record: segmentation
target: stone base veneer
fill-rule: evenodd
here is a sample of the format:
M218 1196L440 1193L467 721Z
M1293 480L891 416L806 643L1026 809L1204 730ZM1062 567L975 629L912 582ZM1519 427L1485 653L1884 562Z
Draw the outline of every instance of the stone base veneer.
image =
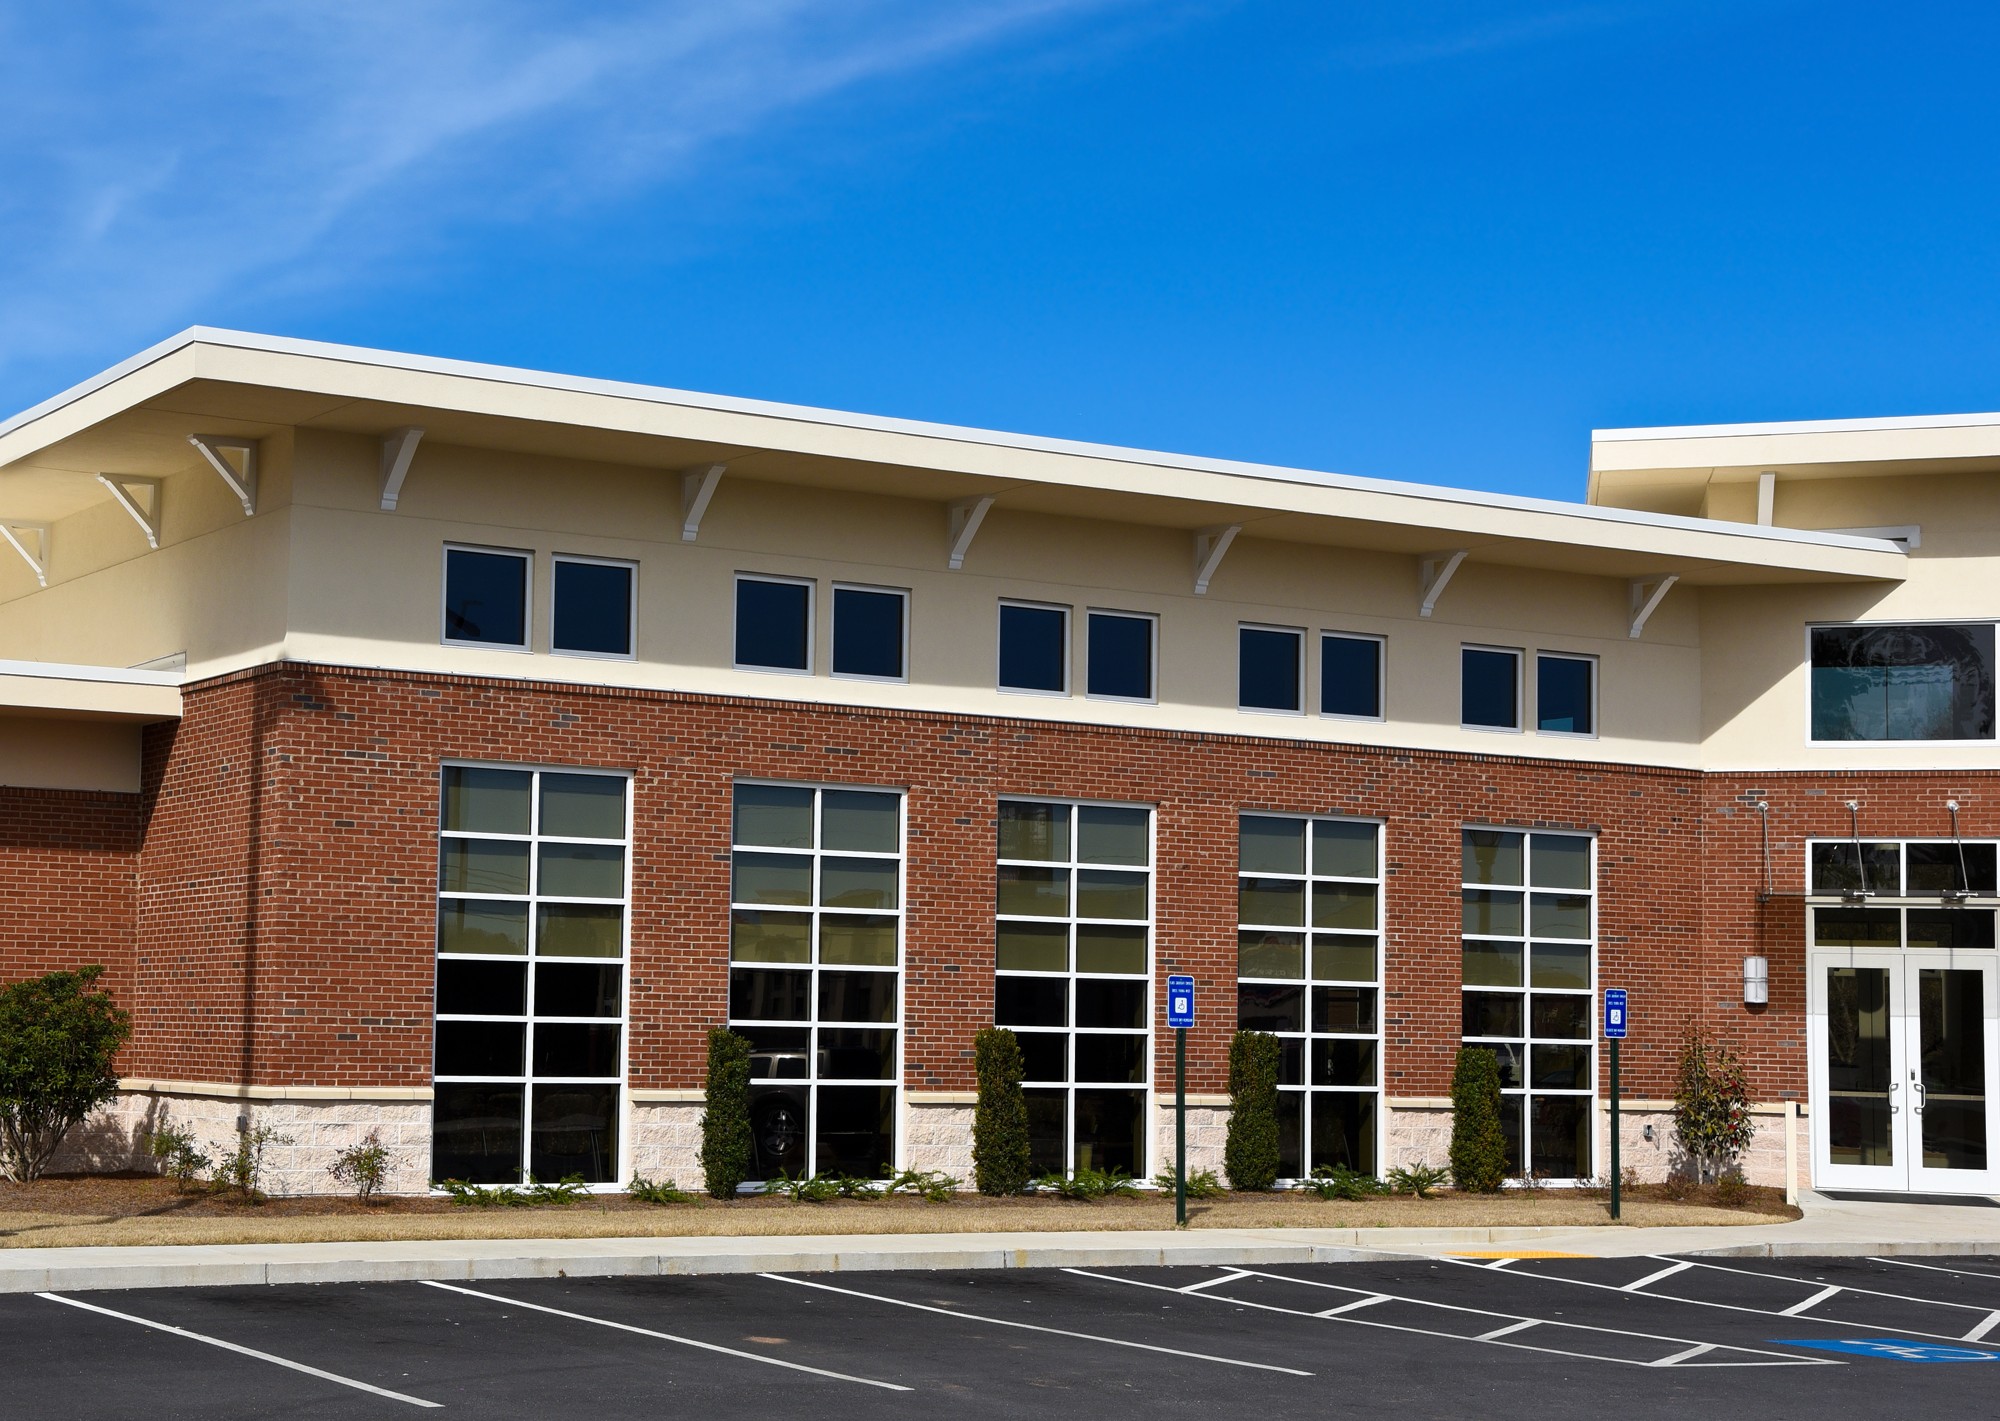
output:
M683 1189L699 1193L704 1186L700 1156L700 1121L705 1109L702 1091L632 1090L629 1115L631 1169L634 1174L655 1182L672 1181Z
M961 1188L972 1189L974 1182L972 1147L976 1094L969 1092L907 1092L901 1157L909 1169L942 1172L961 1180Z
M1202 1171L1211 1171L1226 1181L1224 1155L1230 1113L1227 1096L1198 1096L1190 1094L1187 1107L1187 1164L1190 1177ZM1169 1090L1157 1094L1152 1144L1154 1174L1172 1167L1175 1159L1176 1122L1173 1093Z

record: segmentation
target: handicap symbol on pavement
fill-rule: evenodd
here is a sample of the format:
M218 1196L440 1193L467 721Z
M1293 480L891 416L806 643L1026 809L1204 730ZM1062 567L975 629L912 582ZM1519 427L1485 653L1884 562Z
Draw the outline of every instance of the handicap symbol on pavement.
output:
M1892 1338L1850 1340L1814 1339L1773 1339L1774 1344L1913 1362L1932 1363L1955 1362L2000 1362L2000 1352Z

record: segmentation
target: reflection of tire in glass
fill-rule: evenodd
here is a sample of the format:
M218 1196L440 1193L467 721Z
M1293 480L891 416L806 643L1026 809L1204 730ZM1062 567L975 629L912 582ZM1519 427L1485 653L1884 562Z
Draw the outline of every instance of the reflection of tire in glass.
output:
M757 1157L767 1178L782 1172L797 1173L805 1167L806 1113L803 1102L788 1095L777 1095L758 1104L753 1111L752 1125Z

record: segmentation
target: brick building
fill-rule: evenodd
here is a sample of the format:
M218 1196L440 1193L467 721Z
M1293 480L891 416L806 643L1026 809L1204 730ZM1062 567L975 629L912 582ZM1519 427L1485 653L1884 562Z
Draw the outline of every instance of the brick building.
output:
M693 1176L706 1029L727 1022L753 1039L759 1169L969 1168L973 1032L997 1020L1022 1036L1038 1164L1156 1170L1171 1144L1172 1046L1160 998L1169 971L1198 983L1189 1061L1196 1166L1219 1164L1228 1035L1240 1025L1277 1032L1285 1046L1285 1173L1443 1159L1454 1052L1482 1041L1501 1059L1515 1169L1560 1181L1603 1175L1609 1162L1600 989L1628 989L1623 1159L1653 1177L1671 1165L1665 1111L1680 1030L1698 1021L1745 1055L1762 1124L1749 1175L1830 1186L1991 1193L2000 1043L1994 934L2000 806L1994 701L2000 416L1599 432L1586 504L1546 502L897 421L196 329L0 425L0 940L0 978L95 961L136 1022L119 1103L77 1139L75 1164L123 1165L162 1117L219 1140L251 1120L283 1129L278 1187L320 1190L333 1152L376 1129L406 1191L438 1178Z

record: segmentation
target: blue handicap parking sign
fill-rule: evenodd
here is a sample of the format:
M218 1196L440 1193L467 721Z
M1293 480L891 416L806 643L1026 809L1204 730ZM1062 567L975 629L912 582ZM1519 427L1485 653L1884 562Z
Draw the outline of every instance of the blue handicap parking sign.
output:
M1186 975L1171 975L1168 979L1168 1027L1173 1028L1185 1028L1194 1026L1194 990L1193 977Z
M1627 1035L1627 993L1625 989L1607 988L1603 994L1603 1034L1608 1039L1621 1039Z
M1876 1338L1851 1340L1811 1339L1774 1339L1774 1344L1912 1362L1931 1363L1960 1362L2000 1362L2000 1352L1896 1338Z

